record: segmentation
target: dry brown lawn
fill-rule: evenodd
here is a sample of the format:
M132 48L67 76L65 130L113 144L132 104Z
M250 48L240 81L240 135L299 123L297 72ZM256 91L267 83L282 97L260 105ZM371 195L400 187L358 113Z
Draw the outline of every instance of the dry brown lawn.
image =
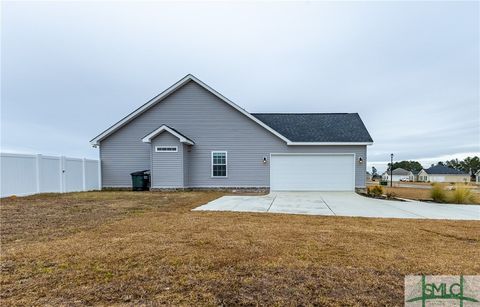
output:
M393 192L397 197L410 199L419 200L432 200L430 193L431 193L430 189L407 188L399 187L384 187L385 193Z
M480 274L480 264L477 260L480 247L480 223L469 221L378 219L267 214L207 212L191 212L190 209L222 195L218 192L90 192L59 195L43 195L12 199L1 199L1 301L5 305L247 305L402 305L404 276L408 274Z

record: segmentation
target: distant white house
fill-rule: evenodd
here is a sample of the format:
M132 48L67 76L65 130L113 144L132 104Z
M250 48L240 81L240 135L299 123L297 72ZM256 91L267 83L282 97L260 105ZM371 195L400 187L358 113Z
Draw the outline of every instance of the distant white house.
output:
M480 183L480 168L475 174L476 178L476 182L479 183Z
M409 177L409 181L415 182L413 181L418 181L418 177L419 171L415 170L410 171L411 175Z
M398 182L401 181L409 181L411 177L412 179L414 174L410 171L406 170L402 168L397 168L393 170L392 175L392 181ZM383 173L382 178L382 180L386 181L390 181L390 171L387 170L387 171Z
M436 165L427 169L423 169L419 172L418 177L418 181L427 182L470 182L470 175L449 167L441 165Z

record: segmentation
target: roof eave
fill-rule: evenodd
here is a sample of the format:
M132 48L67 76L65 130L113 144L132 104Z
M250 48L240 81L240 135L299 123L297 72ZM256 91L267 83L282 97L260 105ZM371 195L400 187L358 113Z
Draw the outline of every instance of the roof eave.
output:
M179 139L180 144L181 143L184 143L188 145L192 145L196 144L194 142L184 138L183 138ZM145 142L142 138L142 142L147 143L151 143L151 140L145 140Z
M445 175L460 176L466 176L470 174L465 173L431 173L427 172L427 174L432 175Z
M190 81L194 81L205 89L231 106L235 109L267 130L287 143L291 141L267 125L227 98L191 74L189 74L181 79L161 93L153 98L131 113L107 129L90 141L93 146L99 146L100 141L107 137L118 129L126 124L147 110L152 106L159 102L185 84Z
M143 143L151 143L151 140L160 134L164 132L167 132L178 138L181 143L185 143L189 145L195 145L194 141L188 138L176 131L166 125L162 125L141 139Z
M323 146L332 145L362 145L366 146L371 145L374 143L372 142L287 142L287 145L292 146L318 146L325 145Z
M191 80L193 76L189 74L183 78L178 81L162 92L148 101L138 108L105 130L90 141L93 146L99 145L100 141L107 137L118 129L126 124L148 109L157 102L160 101Z

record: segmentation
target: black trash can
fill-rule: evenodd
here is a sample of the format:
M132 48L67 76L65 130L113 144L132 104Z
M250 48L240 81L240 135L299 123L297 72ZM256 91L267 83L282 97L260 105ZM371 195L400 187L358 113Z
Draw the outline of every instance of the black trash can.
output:
M148 191L150 187L150 170L145 170L143 171L139 171L131 173L132 181L132 190L135 191Z

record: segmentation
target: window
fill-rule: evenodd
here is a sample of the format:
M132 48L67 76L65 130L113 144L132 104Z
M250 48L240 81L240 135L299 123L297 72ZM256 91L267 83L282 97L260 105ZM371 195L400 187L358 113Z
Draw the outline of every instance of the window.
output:
M219 151L215 152L212 152L212 177L227 177L227 152L223 151Z
M155 146L155 152L178 152L178 147L176 146Z

